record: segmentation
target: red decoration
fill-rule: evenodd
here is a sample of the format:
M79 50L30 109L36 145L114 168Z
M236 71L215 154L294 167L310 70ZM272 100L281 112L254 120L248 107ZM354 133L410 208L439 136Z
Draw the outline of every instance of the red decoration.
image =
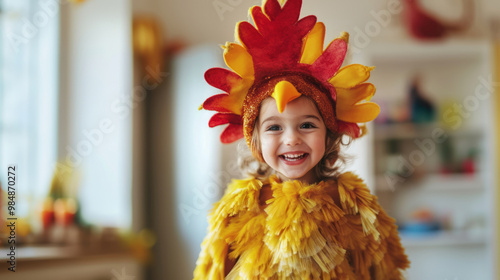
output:
M454 23L448 23L431 14L431 13L423 9L417 0L405 0L406 4L406 14L405 14L408 27L411 34L415 37L421 39L440 38L444 36L447 32L452 31L463 30L472 22L473 12L473 3L469 0L464 0L464 14L462 19Z

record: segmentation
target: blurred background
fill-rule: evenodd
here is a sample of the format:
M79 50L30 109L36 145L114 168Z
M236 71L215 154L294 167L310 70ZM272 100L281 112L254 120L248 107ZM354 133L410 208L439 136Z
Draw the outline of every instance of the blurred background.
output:
M211 112L196 110L206 98L220 92L204 83L203 74L210 67L223 66L221 45L234 39L235 22L248 19L247 9L262 2L255 0L140 0L0 0L0 218L0 278L5 279L191 279L202 240L206 234L208 210L221 197L230 178L240 178L236 155L246 148L243 142L226 145L219 143L220 128L207 128ZM378 88L375 99L383 111L369 127L370 134L348 147L353 159L345 169L355 171L365 179L389 214L397 219L403 244L412 263L408 279L500 279L499 258L498 160L500 151L498 138L500 65L500 5L494 0L418 0L350 1L304 0L302 16L313 14L326 24L326 40L331 40L344 31L350 32L350 51L346 62L377 66L370 81Z

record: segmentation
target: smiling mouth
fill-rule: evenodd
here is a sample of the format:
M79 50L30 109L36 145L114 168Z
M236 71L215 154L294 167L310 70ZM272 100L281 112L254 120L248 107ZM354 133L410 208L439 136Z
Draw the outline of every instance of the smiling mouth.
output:
M301 160L305 158L309 154L305 153L302 153L298 154L285 154L278 156L282 159L289 162L296 162Z

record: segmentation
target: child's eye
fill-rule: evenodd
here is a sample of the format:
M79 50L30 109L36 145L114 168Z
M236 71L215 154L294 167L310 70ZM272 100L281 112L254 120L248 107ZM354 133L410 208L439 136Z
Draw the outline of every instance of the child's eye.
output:
M271 125L265 130L268 131L277 131L281 130L281 127L278 125Z
M303 129L317 128L317 126L312 123L308 122L306 123L304 123L299 127Z

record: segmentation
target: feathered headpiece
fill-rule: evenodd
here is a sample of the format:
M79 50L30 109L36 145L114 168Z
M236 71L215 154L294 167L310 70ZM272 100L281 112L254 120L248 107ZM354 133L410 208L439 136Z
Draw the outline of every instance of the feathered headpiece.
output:
M374 67L367 67L356 63L340 68L346 55L348 43L348 34L344 32L340 37L334 40L323 50L325 26L312 15L299 19L302 0L288 0L283 6L276 0L266 0L261 6L255 6L249 9L256 27L246 21L239 22L236 27L236 38L241 44L228 42L224 47L224 61L233 71L222 68L212 68L206 71L205 78L210 85L225 92L208 98L199 109L218 111L209 121L209 127L228 124L221 136L222 143L230 143L244 137L250 147L255 122L259 112L261 101L270 96L275 98L279 111L282 112L288 102L302 95L308 96L315 102L328 129L333 132L344 133L356 138L360 136L360 128L357 123L367 122L375 119L380 110L377 104L368 102L375 92L375 87L370 83L365 83Z

